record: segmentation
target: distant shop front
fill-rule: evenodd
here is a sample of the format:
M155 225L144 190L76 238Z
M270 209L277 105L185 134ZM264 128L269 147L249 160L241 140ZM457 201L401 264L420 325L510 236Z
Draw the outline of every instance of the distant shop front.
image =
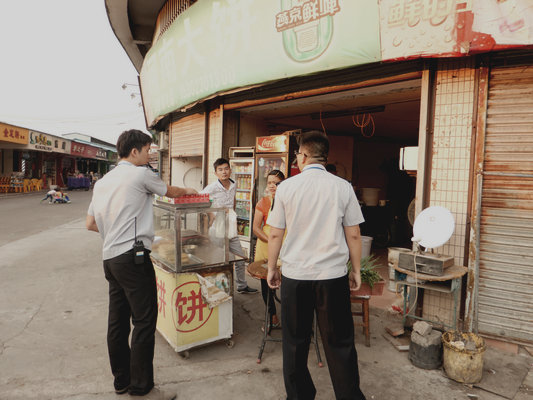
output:
M65 139L60 137L7 124L0 124L0 129L2 133L2 139L0 142L0 147L2 150L2 175L18 173L27 179L43 179L43 184L45 188L51 185L63 185L62 166L63 160L70 157L70 140Z
M0 122L0 175L7 176L15 172L19 172L21 167L20 162L22 156L22 152L29 141L29 132L27 129L3 123Z
M69 168L70 173L78 172L88 176L91 172L94 174L96 173L102 176L109 171L110 165L116 162L116 153L110 150L80 142L76 140L72 141L70 156L71 155L73 157L73 161Z

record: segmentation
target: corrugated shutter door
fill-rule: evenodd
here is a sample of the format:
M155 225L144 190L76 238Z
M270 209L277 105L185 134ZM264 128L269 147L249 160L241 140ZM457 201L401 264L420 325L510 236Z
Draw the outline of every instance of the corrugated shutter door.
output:
M170 153L172 158L176 157L195 156L202 156L204 151L205 121L205 117L203 113L201 114L194 114L180 119L176 121L172 122L170 129L171 138L170 142L171 144Z
M478 332L511 339L533 341L533 133L533 66L522 67L496 68L491 71L489 86L481 211L479 283L478 302Z

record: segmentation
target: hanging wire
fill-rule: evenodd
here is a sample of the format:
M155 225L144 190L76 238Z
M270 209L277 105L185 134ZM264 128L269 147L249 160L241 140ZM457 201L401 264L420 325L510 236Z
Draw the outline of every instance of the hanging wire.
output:
M319 114L320 122L324 133L327 137L327 133L325 127L323 123L322 117L322 113L320 109L319 112Z
M366 113L362 114L357 114L352 116L352 120L355 127L360 128L362 136L366 138L370 138L374 135L375 131L375 123L373 117L370 113ZM369 135L365 134L365 128L369 125L371 125L371 132Z

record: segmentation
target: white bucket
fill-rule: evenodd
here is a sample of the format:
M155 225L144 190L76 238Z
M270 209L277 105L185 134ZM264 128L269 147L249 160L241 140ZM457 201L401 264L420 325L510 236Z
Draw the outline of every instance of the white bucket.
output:
M379 193L380 189L378 188L361 188L361 194L362 200L366 206L377 206L378 204Z
M361 236L362 246L361 258L367 257L370 256L371 248L371 246L373 238L368 236Z

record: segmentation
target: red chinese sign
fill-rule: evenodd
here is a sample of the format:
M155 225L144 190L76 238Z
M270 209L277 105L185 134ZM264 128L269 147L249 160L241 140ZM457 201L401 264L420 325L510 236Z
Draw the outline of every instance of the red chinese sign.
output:
M80 143L74 142L72 142L71 147L71 154L75 156L87 158L96 158L99 149L95 147L88 145Z
M27 129L17 127L1 123L0 124L0 141L2 141L20 144L27 144L29 135Z
M191 281L178 286L174 291L172 296L173 320L176 330L180 332L190 332L200 329L209 319L213 311L203 300L201 294L201 290L199 282Z
M256 152L286 152L288 149L288 136L284 135L272 135L274 136L256 137Z

